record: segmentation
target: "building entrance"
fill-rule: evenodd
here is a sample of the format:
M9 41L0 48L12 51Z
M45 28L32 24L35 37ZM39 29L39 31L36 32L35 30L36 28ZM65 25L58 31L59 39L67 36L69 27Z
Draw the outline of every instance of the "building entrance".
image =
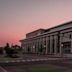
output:
M62 45L62 53L67 54L71 53L71 42L63 42Z

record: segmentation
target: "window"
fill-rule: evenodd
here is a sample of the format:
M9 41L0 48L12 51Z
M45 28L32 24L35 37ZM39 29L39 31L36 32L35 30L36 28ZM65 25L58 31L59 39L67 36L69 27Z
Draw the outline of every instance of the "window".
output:
M63 42L62 45L63 43L62 52L66 54L67 53L71 53L71 49L70 51L71 47L71 42Z

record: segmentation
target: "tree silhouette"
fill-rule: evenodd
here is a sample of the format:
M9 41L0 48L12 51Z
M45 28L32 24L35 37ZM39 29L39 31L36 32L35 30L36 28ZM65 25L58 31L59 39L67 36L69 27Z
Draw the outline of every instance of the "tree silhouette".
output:
M10 47L8 42L4 48L7 56L9 57L13 57L14 54L16 54L16 50Z
M5 51L7 56L9 56L10 47L8 42L7 44L6 42L6 46L4 48Z
M3 54L3 47L0 47L0 54Z

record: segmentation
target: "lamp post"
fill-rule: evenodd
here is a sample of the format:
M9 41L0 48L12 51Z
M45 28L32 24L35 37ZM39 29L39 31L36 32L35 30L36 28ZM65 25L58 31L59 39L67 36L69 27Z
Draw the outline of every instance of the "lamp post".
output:
M35 45L33 45L33 53L35 53Z
M46 45L42 46L44 47L43 51L45 55L46 50L45 52L46 48Z
M63 46L65 45L61 44L61 57L63 57Z
M33 46L33 50L35 48L34 44Z

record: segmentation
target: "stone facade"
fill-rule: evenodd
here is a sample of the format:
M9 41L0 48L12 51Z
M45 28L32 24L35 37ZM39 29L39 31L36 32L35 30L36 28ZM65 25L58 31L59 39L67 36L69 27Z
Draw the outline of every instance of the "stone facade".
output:
M37 31L38 31L38 34L39 32L43 32L41 34L38 35L34 35L32 36L32 34L31 34L31 36L30 36L30 33L27 34L28 35L26 38L26 39L20 40L21 43L21 45L25 53L35 53L35 54L49 54L49 55L59 55L59 56L63 56L64 55L64 56L69 56L69 53L71 55L72 54L72 22L68 22L55 27L53 27L42 31L39 29L39 30L35 31L34 32L30 32L35 34L34 32L36 32L36 34L37 34ZM29 38L28 36L30 36ZM40 30L40 31L39 30ZM29 34L29 35L28 34Z
M29 38L40 35L40 34L44 33L45 30L43 29L39 29L37 30L36 30L32 32L26 34L26 38Z

